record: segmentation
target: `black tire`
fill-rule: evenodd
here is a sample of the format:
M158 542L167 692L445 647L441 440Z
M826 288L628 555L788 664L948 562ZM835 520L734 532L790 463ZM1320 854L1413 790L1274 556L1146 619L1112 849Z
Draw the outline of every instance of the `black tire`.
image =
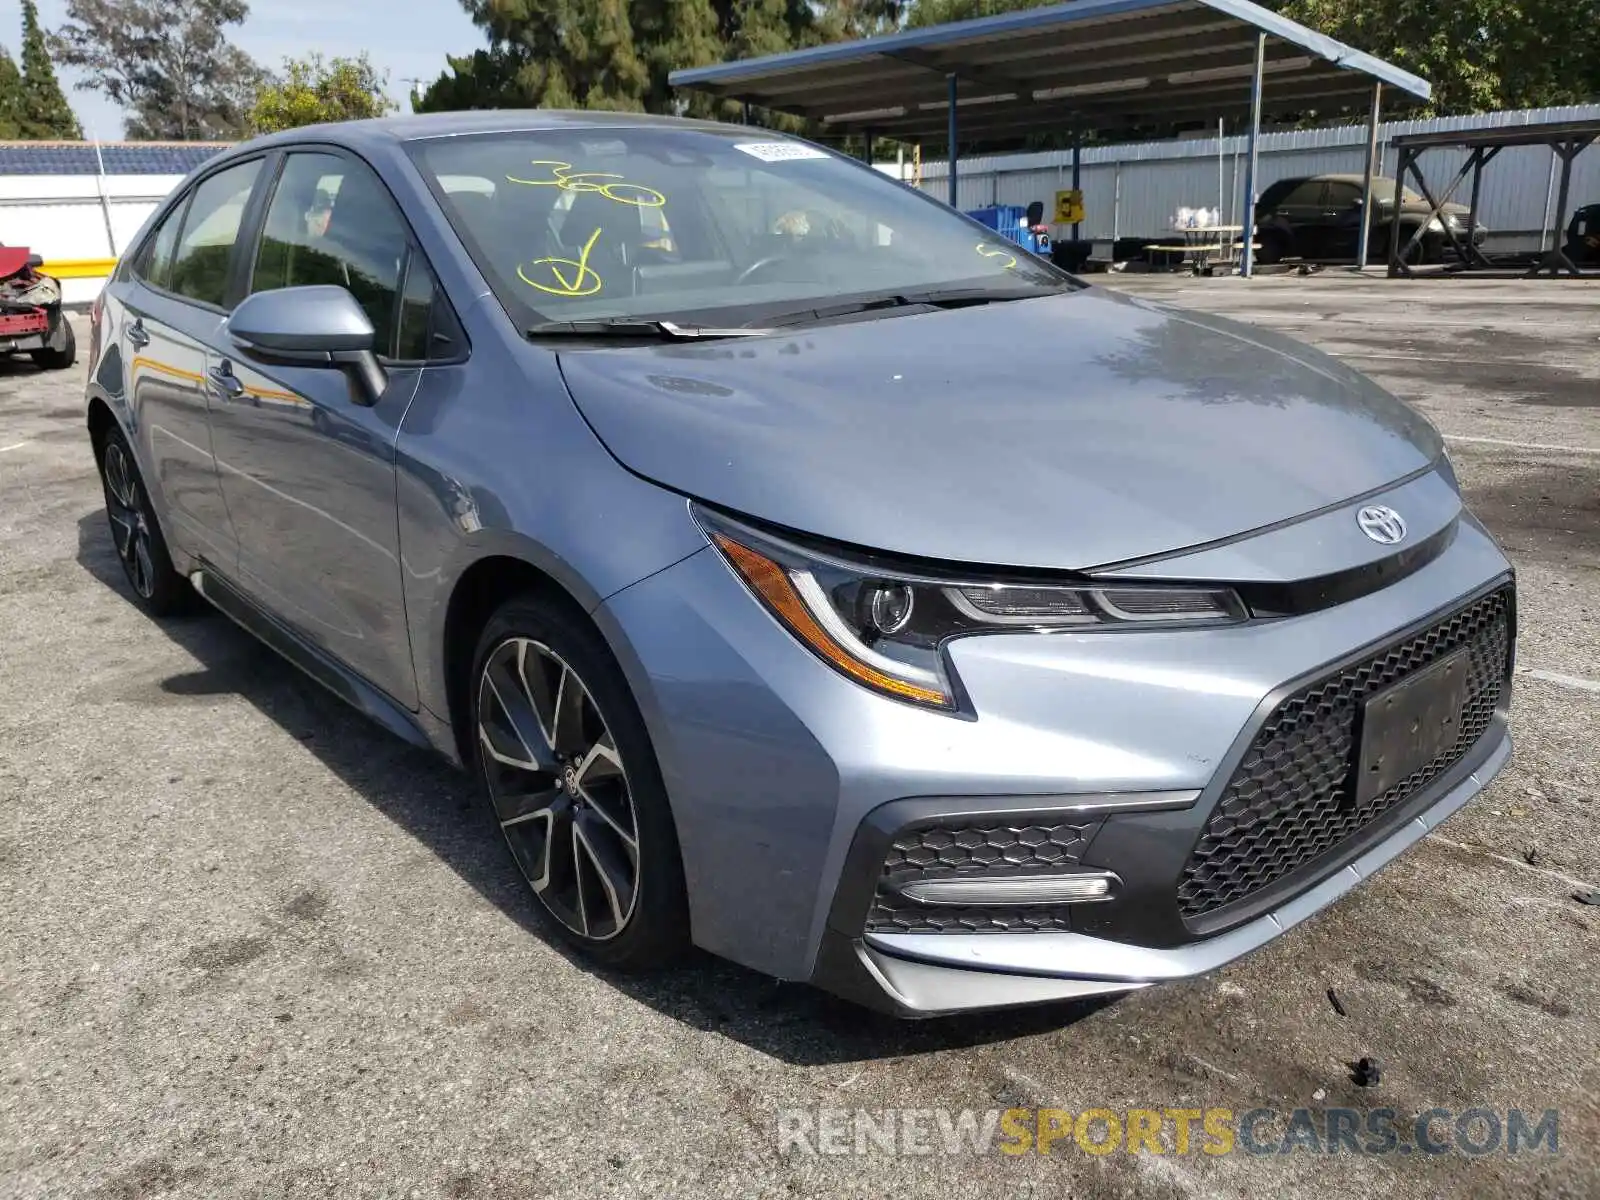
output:
M1405 263L1410 266L1422 265L1426 263L1440 261L1443 252L1436 249L1430 252L1430 241L1437 248L1438 241L1429 237L1426 233L1416 241L1411 241L1417 230L1417 225L1403 226L1400 231L1400 245ZM1388 261L1391 256L1386 231L1381 250L1383 260Z
M95 447L113 545L138 605L152 617L172 616L194 611L196 594L187 580L176 571L130 446L119 428L111 427Z
M65 313L58 313L57 317L62 331L61 346L57 347L47 346L30 352L30 356L35 365L42 370L50 371L67 369L73 366L76 360L76 346L75 337L71 323Z
M1262 265L1276 265L1289 255L1291 247L1291 238L1284 231L1272 228L1259 231L1257 238L1259 248L1256 252L1256 262Z
M681 958L689 946L686 892L674 821L649 736L623 674L598 634L570 607L539 594L525 594L502 605L487 622L476 648L468 690L470 754L479 783L514 861L558 935L596 961L621 971L662 968ZM596 780L581 776L590 763ZM574 677L582 693L570 691ZM631 863L631 888L624 877ZM632 854L627 834L631 818Z

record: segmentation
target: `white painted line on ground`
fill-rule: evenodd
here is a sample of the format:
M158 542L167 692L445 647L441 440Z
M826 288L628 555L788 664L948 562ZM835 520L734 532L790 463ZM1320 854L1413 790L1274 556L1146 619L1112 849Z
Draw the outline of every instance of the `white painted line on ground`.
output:
M1600 681L1592 680L1539 669L1527 668L1518 670L1517 674L1550 683L1578 690L1600 693Z
M3 453L16 450L32 444L32 441L23 441L6 446L0 447L0 453Z
M1568 453L1591 454L1600 454L1600 447L1564 446L1553 444L1523 442L1487 437L1460 435L1447 433L1442 435L1446 440L1473 443L1495 445L1514 448Z
M1532 865L1520 858L1498 854L1479 846L1458 842L1437 833L1426 834L1426 840L1434 841L1472 856L1486 858L1558 881L1568 886L1585 890L1593 887L1592 883L1550 869Z

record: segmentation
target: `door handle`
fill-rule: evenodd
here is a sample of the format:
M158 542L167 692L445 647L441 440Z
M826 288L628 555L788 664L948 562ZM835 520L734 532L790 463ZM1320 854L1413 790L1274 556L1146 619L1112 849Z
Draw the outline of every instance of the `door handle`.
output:
M142 320L137 319L127 327L126 334L131 344L139 349L148 345L151 339L142 324Z
M245 394L245 387L234 374L230 365L225 361L209 369L208 376L213 388L226 400L237 399Z

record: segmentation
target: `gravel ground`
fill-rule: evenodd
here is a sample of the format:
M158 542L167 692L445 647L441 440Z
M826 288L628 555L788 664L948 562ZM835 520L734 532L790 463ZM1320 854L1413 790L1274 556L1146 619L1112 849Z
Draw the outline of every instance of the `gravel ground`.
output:
M1495 786L1374 881L1261 952L1208 978L1103 1003L907 1025L708 959L643 982L597 974L553 948L465 779L381 733L217 616L155 625L130 606L109 541L81 417L82 369L51 376L0 362L0 933L0 1192L14 1196L946 1196L950 1197L1600 1195L1600 911L1572 899L1600 877L1600 286L1554 282L1384 281L1331 273L1308 279L1213 280L1120 276L1113 286L1278 327L1341 355L1423 409L1448 437L1469 500L1516 561L1521 583L1515 760ZM1428 1108L1559 1109L1559 1154L1086 1154L1068 1137L1046 1155L824 1155L779 1146L780 1111L1014 1108L1394 1108L1402 1130ZM1366 1054L1382 1060L1381 1084L1357 1088L1348 1065Z

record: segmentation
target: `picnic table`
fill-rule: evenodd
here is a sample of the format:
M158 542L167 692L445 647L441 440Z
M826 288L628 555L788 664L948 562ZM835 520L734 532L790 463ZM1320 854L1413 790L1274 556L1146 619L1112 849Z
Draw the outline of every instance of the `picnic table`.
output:
M1239 248L1238 234L1242 233L1244 227L1237 225L1180 226L1173 231L1183 236L1184 241L1150 245L1145 248L1146 253L1161 253L1178 255L1196 275L1211 274L1215 264L1213 256L1230 255L1225 261L1232 261L1231 254Z

